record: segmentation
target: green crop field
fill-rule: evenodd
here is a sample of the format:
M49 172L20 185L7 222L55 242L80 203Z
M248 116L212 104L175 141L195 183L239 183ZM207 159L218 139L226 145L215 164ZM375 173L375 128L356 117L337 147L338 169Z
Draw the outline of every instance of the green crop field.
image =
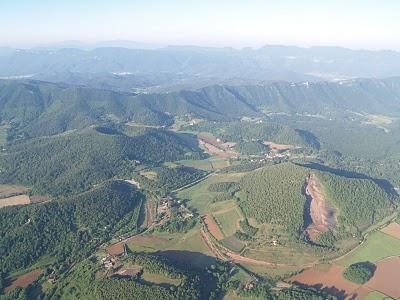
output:
M225 236L230 236L234 234L238 228L238 222L241 218L236 208L234 206L233 208L229 210L222 213L218 213L218 212L213 214L214 218L221 229Z
M390 256L400 255L400 240L394 238L390 236L378 231L373 233L368 236L366 241L359 248L339 262L342 265L346 267L354 263L368 261L375 263L376 262Z
M374 291L370 293L363 299L366 300L392 300L394 299L384 294L377 291Z
M243 243L234 236L230 236L222 240L222 245L233 251L238 253L242 251L245 246Z
M180 164L186 166L209 171L216 170L231 166L234 163L229 160L230 159L220 158L207 158L209 159L199 160L185 160L177 161L176 164Z
M202 267L207 266L214 262L214 259L210 251L204 243L200 235L199 224L185 234L177 233L157 232L153 234L154 237L163 239L164 241L159 242L151 241L131 241L127 243L129 249L136 252L144 252L153 253L157 252L162 254L162 252L176 254L176 256L182 255L190 258L192 266Z
M195 209L200 214L207 214L216 210L210 210L210 207L213 203L214 197L219 194L215 192L210 192L208 189L209 185L218 182L236 182L240 180L244 173L233 173L231 174L217 174L213 175L193 186L183 190L178 193L177 197L181 199L186 199L190 200L189 204L190 208Z

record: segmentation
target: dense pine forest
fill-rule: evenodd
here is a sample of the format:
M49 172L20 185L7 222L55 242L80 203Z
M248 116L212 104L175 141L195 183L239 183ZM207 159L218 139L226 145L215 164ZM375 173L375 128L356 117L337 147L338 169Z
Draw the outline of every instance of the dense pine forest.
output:
M67 197L66 199L54 200L46 203L22 207L16 207L4 208L0 210L1 233L0 244L0 265L3 272L12 272L19 269L28 267L41 258L48 256L55 259L54 264L61 272L72 262L83 258L92 252L97 246L111 238L115 233L128 231L133 234L139 230L139 213L144 197L141 193L137 191L128 183L118 181L107 183L74 197Z

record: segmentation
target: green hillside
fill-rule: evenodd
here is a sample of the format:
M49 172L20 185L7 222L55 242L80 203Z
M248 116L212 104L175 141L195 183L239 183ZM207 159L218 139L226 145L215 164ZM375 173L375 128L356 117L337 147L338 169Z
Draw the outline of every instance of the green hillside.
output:
M271 122L264 122L260 123L248 122L203 122L198 124L185 127L185 129L200 132L208 132L225 141L239 142L262 141L272 141L276 143L283 144L295 145L299 146L318 147L318 141L308 132L297 130L287 126Z
M10 145L7 149L6 154L0 157L1 164L0 183L18 183L34 187L38 192L56 195L69 194L84 190L102 181L115 177L120 178L125 176L128 180L137 164L154 164L176 160L198 158L203 156L202 151L189 139L181 135L162 130L147 130L141 135L130 137L118 132L92 129L86 129L80 132L74 132L67 134L30 140Z
M321 181L330 200L339 210L339 217L342 224L365 228L379 221L389 214L394 207L391 201L398 202L397 197L392 197L384 191L384 190L371 180L367 179L348 178L331 174L326 172L318 172L317 176Z
M300 232L303 228L303 214L306 198L302 192L307 175L309 171L305 168L299 167L290 163L283 163L277 165L265 168L255 171L244 177L240 182L241 189L239 195L239 204L246 216L254 218L261 223L269 223L282 226L288 231L295 233Z
M219 85L212 85L196 90L192 90L154 94L132 94L71 85L47 83L38 81L0 81L0 122L10 122L12 127L9 133L9 138L33 137L56 134L73 129L80 129L103 121L122 122L133 121L139 123L155 125L170 125L174 116L190 116L215 121L226 121L239 120L243 117L262 117L263 113L312 114L326 117L343 116L351 111L360 113L400 115L400 104L397 94L399 90L398 78L384 80L356 80L340 84L329 82L291 84L287 82L275 82L258 85L235 86Z
M238 203L247 217L255 218L258 222L280 226L290 233L298 236L304 228L304 216L306 201L304 190L306 178L311 173L315 174L321 181L329 203L338 209L339 230L344 232L348 230L357 230L357 228L363 228L379 221L390 213L394 207L391 201L398 201L388 194L380 187L370 179L359 179L340 176L326 172L318 171L290 163L282 163L252 172L248 175L243 177L240 183L241 189L238 194L239 198Z
M147 124L161 125L171 123L171 119L165 113L148 108L147 104L135 98L133 94L123 94L104 90L32 81L25 82L7 81L0 81L0 120L12 123L10 138L33 137L52 135L73 129L80 129L109 120L122 122L131 121Z
M29 266L44 255L50 255L60 262L71 261L84 257L93 251L94 247L109 239L117 232L129 231L133 233L138 230L138 222L140 207L144 197L129 184L119 181L104 184L86 193L60 201L53 200L42 204L4 208L0 210L0 267L2 271L9 272Z

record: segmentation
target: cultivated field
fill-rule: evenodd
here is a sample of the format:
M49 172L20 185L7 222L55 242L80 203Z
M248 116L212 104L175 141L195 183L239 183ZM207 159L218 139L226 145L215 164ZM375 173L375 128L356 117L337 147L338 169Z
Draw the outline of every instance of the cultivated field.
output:
M233 200L231 201L224 201L227 205L227 207L220 210L217 210L212 214L217 223L226 237L233 235L239 228L239 221L243 219L243 217L239 209Z
M198 135L198 141L201 146L205 148L205 149L209 154L214 155L221 158L234 158L239 156L239 155L236 151L232 150L232 147L236 144L234 143L224 143L212 135L208 133L202 133Z
M369 235L364 243L360 247L340 261L338 263L343 266L346 267L354 263L366 261L369 261L374 263L383 259L387 257L393 256L400 255L400 240L386 234L378 231L379 232L374 232Z
M107 253L112 256L117 256L123 254L125 251L125 244L123 243L119 243L112 245L106 248Z
M356 292L360 287L360 285L355 284L345 279L342 275L345 269L344 267L337 265L328 266L327 269L320 269L317 267L310 269L306 270L303 272L288 279L289 282L294 283L301 285L311 286L319 289L324 290L342 299L347 298L351 298L351 296L356 295L358 298L363 296Z
M272 150L281 151L290 150L298 148L294 145L282 144L277 144L271 141L264 141L263 144L267 146Z
M207 159L201 160L183 160L176 162L176 164L180 164L186 166L195 168L208 171L217 170L230 166L234 163L229 160L231 159L221 158L216 158L212 157Z
M202 217L202 218L204 222L207 227L208 231L212 234L213 237L220 241L220 240L224 239L224 235L221 230L220 228L215 221L213 216L210 214Z
M177 194L178 198L183 199L190 199L189 205L191 209L197 210L198 213L203 215L217 211L213 206L218 203L214 203L214 197L219 194L216 192L211 192L207 189L211 184L219 182L235 182L239 181L241 177L245 175L245 173L232 173L228 174L215 174L209 177L195 185L181 191Z
M356 249L334 264L323 268L319 266L308 269L303 272L288 279L288 281L324 290L332 294L336 295L341 299L354 296L358 299L389 299L396 299L400 298L400 287L399 283L400 273L400 240L393 236L397 235L398 226L391 224L380 231L373 232L366 238L365 242ZM362 285L355 284L346 280L342 275L344 270L350 265L356 263L365 261L374 262L377 268L373 276L369 281Z
M300 285L311 286L337 296L340 299L356 297L354 299L362 299L368 295L367 299L396 299L400 298L400 287L399 283L400 273L400 257L391 257L382 260L376 263L377 268L373 277L369 281L362 285L353 283L345 279L342 275L345 269L343 266L336 265L332 265L324 269L317 267L312 268L305 271L288 279L289 282L295 283ZM381 298L382 295L386 295L387 298Z
M12 185L0 185L0 199L23 194L29 192L29 189L22 186Z
M386 295L376 291L372 291L374 292L370 292L364 299L365 300L393 300L393 298L389 297Z
M29 189L25 187L21 186L13 185L0 185L0 208L8 206L25 205L27 204L43 202L48 200L48 196L41 196L37 195L33 196L28 196Z
M164 276L159 274L151 273L145 271L141 277L144 281L155 284L164 285L170 285L177 286L181 284L181 280L179 279L175 279Z
M6 293L16 288L17 287L25 288L32 283L37 280L39 276L43 273L43 269L37 269L17 277L13 279L10 285L5 288Z
M157 253L158 254L167 257L173 261L186 262L199 267L204 267L214 262L213 255L204 243L200 235L199 226L196 226L185 234L178 233L156 232L150 235L142 235L136 236L128 240L127 243L128 248L133 251Z
M392 223L385 227L386 228L381 229L381 233L382 232L395 238L400 239L400 225L396 223Z
M2 208L8 206L24 205L32 203L30 201L30 200L29 196L25 195L18 195L20 196L16 196L0 199L0 208Z
M378 291L386 295L390 295L392 297L396 299L400 298L400 257L392 257L383 260L377 263L377 268L373 277L370 281L366 283L366 286L372 290Z

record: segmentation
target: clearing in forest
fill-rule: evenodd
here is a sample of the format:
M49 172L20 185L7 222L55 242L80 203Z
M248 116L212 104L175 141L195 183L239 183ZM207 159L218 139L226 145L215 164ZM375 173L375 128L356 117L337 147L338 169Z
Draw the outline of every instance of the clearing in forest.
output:
M107 253L112 256L117 256L122 255L125 251L125 244L123 243L116 243L118 244L114 244L106 248Z
M307 197L310 202L309 212L311 220L311 224L306 228L306 232L308 236L311 240L315 241L319 234L332 230L336 229L337 223L336 210L327 203L323 192L323 188L319 180L314 174L310 174L307 179L305 192Z
M144 281L154 284L163 285L168 285L179 286L181 283L181 279L177 278L172 278L165 276L161 274L150 273L145 271L141 277Z
M29 196L25 195L17 195L19 196L14 196L6 198L0 199L0 208L2 208L8 206L24 205L32 203L30 201L30 200Z
M232 150L232 145L236 145L233 143L223 143L222 141L210 134L205 134L203 133L198 135L198 140L199 144L203 146L209 154L215 155L221 158L231 158L238 157L239 155L236 151Z
M2 198L6 198L14 196L17 196L29 192L29 189L23 186L11 185L0 185L0 199Z
M290 150L295 149L300 147L294 146L296 145L282 144L277 144L271 141L264 141L263 144L267 146L272 150L281 151Z
M32 283L37 280L42 273L43 273L43 269L37 269L17 277L16 278L12 280L11 284L4 289L6 293L16 288L17 287L25 288Z

